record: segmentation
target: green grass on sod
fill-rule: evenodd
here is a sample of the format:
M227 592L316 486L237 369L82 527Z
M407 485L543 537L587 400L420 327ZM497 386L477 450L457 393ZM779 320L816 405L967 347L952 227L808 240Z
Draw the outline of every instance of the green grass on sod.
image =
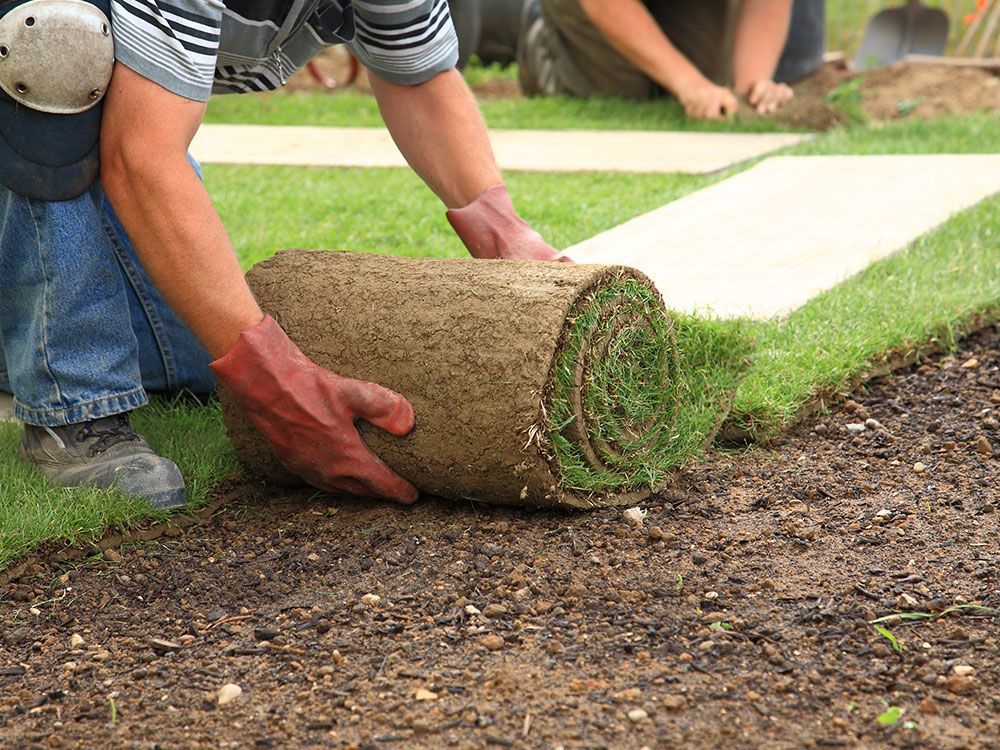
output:
M586 100L557 96L558 97L494 99L481 102L481 109L489 127L500 129L649 130L671 130L721 132L736 130L748 132L787 131L791 129L764 118L746 114L725 123L687 120L678 101L671 99L639 102L607 97L597 97ZM245 124L356 127L381 127L382 121L373 97L367 94L348 90L337 94L281 91L249 95L221 96L212 100L204 121L211 124L234 123Z
M1000 195L994 195L917 240L908 250L880 261L853 278L811 300L780 324L767 324L758 328L758 346L750 373L740 386L728 423L758 440L773 437L810 409L848 391L871 370L895 358L911 359L929 346L945 349L952 347L967 324L978 319L996 320L1000 311Z
M732 423L766 437L789 423L810 401L846 387L888 351L907 351L936 339L945 347L970 314L1000 307L1000 198L995 197L947 222L910 248L807 304L784 323L754 323L685 319L678 322L678 340L686 340L686 356L705 365L690 367L705 382L688 384L691 389L733 390L735 372L711 364L732 360L750 330L760 346L749 376L738 389ZM207 183L246 266L284 247L317 247L460 258L465 251L448 227L437 199L407 170L345 170L207 165ZM572 174L511 174L507 182L525 216L558 246L567 246L731 174L733 169L713 176ZM147 515L133 504L104 492L55 490L16 461L18 426L0 423L0 567L47 541L81 539L111 527L128 525ZM834 130L791 150L790 154L987 152L1000 143L1000 115L983 114L923 123L904 119L882 126ZM156 447L179 461L199 503L207 487L237 470L216 409L158 403L137 413L135 423ZM649 111L617 103L622 127L640 127ZM714 406L700 413L703 426L720 417ZM696 456L698 430L691 430L685 451ZM574 118L554 105L552 120Z

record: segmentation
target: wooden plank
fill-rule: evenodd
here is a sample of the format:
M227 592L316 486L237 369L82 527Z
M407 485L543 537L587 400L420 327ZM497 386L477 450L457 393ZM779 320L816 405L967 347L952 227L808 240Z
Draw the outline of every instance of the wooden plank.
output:
M636 267L652 277L671 309L735 317L768 318L787 314L818 294L906 245L959 211L1000 190L1000 155L934 155L926 156L825 156L772 158L726 180L696 192L569 248L567 254L579 262L619 263Z
M524 171L573 172L580 171L709 173L798 143L812 136L786 133L708 133L686 132L492 130L490 136L499 165L504 170ZM338 167L405 167L406 163L387 131L381 128L343 128L237 125L203 125L190 146L194 157L204 163L263 164Z
M934 65L961 68L978 68L991 71L1000 71L1000 57L946 57L918 54L910 54L903 59L903 63Z

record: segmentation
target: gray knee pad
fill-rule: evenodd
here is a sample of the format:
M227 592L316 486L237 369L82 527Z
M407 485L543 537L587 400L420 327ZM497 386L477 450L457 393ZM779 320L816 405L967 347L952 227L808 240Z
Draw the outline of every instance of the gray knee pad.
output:
M111 76L114 62L109 0L18 0L0 7L0 183L14 192L34 199L58 201L74 198L85 192L98 176L101 103Z

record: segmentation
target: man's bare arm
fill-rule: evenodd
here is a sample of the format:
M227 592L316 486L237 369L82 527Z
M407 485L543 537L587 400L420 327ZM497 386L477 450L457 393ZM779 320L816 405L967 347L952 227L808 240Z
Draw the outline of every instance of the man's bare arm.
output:
M187 158L188 147L202 120L206 105L177 96L117 62L104 108L101 139L102 183L143 264L159 291L215 358L230 350L242 332L261 322L263 315L246 284L230 240L205 189Z
M485 190L502 182L481 113L461 74L453 68L417 85L397 85L369 72L369 78L383 118L393 138L409 164L449 208L458 208L468 205Z
M679 98L689 116L706 119L718 119L736 109L736 101L731 92L709 81L670 41L644 4L638 0L581 0L581 6L588 17L619 53L661 86Z
M787 85L773 83L773 77L788 35L792 4L792 0L743 0L738 16L733 53L734 75L734 87L737 94L744 97L763 115L773 111L790 99L793 92Z

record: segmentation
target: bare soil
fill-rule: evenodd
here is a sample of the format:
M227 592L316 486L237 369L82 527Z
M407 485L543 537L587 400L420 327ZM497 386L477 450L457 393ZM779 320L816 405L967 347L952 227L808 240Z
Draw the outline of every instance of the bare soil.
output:
M774 116L780 122L799 127L822 130L851 120L850 108L853 102L865 117L874 121L887 121L902 118L934 119L948 114L960 114L983 110L1000 111L1000 71L975 68L961 68L942 65L898 63L863 74L852 73L843 63L828 63L814 75L795 86L795 98ZM858 87L853 91L846 88L856 79ZM833 93L839 88L842 96Z
M997 539L1000 474L1000 331L995 326L968 339L961 352L875 381L833 413L800 427L774 448L716 455L645 506L649 516L637 527L612 508L588 513L520 510L430 500L405 510L357 501L321 500L305 493L230 502L197 526L167 529L165 536L63 568L39 558L19 578L0 587L0 748L281 748L285 747L416 748L864 747L989 748L1000 744L1000 668L997 617L972 609L913 624L889 624L901 654L868 621L906 609L937 614L955 603L1000 607ZM221 707L216 696L227 682L241 686L243 695ZM893 724L877 721L891 706L904 712ZM846 428L871 419L863 433Z

